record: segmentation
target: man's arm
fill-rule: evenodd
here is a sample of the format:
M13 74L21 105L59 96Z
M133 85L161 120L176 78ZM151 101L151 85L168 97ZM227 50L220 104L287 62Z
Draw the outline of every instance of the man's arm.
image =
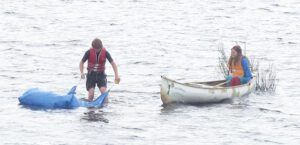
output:
M84 69L84 64L88 58L89 56L89 50L87 51L86 52L81 60L79 64L79 67L82 80L83 79L85 78L84 72L83 67Z
M79 68L80 69L81 79L84 79L85 77L83 70L84 64L84 62L82 61L80 61Z
M115 76L115 84L119 84L120 80L118 72L118 69L116 64L113 60L111 63L111 64L113 68Z

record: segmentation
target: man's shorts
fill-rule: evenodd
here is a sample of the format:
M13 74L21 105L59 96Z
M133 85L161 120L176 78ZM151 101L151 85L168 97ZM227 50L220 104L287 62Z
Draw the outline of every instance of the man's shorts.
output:
M87 76L86 85L86 89L89 90L91 88L95 88L95 84L96 86L96 83L99 88L102 87L107 87L107 83L106 74L103 72L97 72L92 71L88 72Z

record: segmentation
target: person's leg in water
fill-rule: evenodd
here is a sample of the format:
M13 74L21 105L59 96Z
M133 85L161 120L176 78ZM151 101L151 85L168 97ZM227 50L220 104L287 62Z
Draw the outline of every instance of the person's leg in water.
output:
M95 89L96 81L95 73L94 72L90 72L87 74L86 83L86 88L88 92L88 99L85 100L87 101L93 101L94 97L94 93Z
M106 74L104 73L100 73L98 74L97 75L97 85L99 89L99 90L101 93L102 95L105 91L106 92L107 87L107 83Z
M100 87L99 89L101 93L102 94L106 92L107 87ZM104 102L108 102L108 97L106 97Z
M107 88L105 87L100 87L99 90L101 93L101 94L105 93Z
M94 97L94 91L95 89L94 88L90 88L88 91L88 101L93 101Z
M99 80L97 81L97 85L99 89L99 90L101 93L102 94L106 92L107 88L107 83L106 74L104 73L102 73L97 76ZM107 98L108 100L107 96L105 102L107 102Z

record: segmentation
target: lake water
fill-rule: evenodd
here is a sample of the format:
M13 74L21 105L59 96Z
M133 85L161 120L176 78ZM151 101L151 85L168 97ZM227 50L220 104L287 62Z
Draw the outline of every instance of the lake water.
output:
M14 145L23 144L29 145L42 144L85 144L89 145L98 144L153 144L162 145L185 144L222 144L226 145L237 144L286 144L293 145L300 144L300 93L299 89L300 73L300 2L296 0L229 0L225 2L214 0L121 0L20 0L16 1L6 0L0 0L0 61L1 65L0 78L0 144ZM163 107L160 98L160 76L164 75L183 81L205 81L222 79L217 71L219 53L217 47L219 42L223 42L227 54L231 53L230 48L235 45L235 41L247 41L246 51L248 56L258 58L263 66L274 64L276 68L278 83L275 94L258 95L254 94L245 97L235 98L230 102L218 104L196 105L184 105L180 104ZM65 93L74 85L78 84L77 97L86 97L85 81L80 80L79 62L95 37L100 38L118 65L121 81L120 85L115 85L110 94L109 101L104 108L97 110L90 110L83 108L72 110L34 110L20 106L17 98L29 88L36 87L61 94ZM111 87L114 78L111 66L107 63L108 86Z

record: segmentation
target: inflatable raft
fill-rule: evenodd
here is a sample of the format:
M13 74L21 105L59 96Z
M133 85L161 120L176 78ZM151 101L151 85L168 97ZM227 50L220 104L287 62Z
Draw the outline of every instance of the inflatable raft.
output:
M65 109L71 109L81 107L93 107L98 108L102 107L105 101L106 97L108 97L109 93L109 91L106 92L100 95L98 98L91 102L86 101L78 99L75 95L76 93L76 86L75 86L71 88L71 90L65 95L61 95L51 92L43 91L37 88L33 88L28 90L21 96L18 99L21 105L22 105L30 107L35 107L51 109L60 109L58 108Z

